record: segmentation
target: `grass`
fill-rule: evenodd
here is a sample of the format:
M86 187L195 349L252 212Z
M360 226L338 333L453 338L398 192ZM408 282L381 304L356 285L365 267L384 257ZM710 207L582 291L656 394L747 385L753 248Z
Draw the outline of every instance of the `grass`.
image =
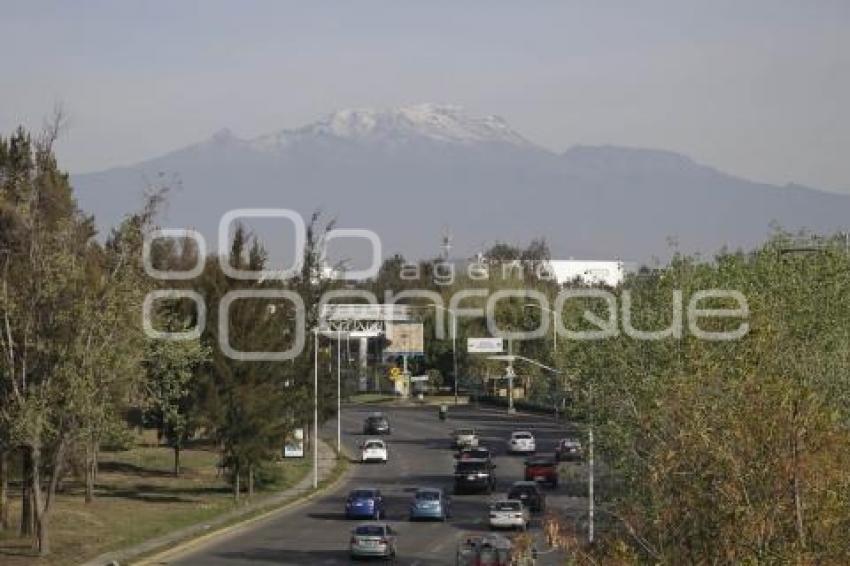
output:
M353 395L349 398L349 402L357 404L369 404L390 402L398 399L397 396L375 393L364 393Z
M235 507L230 488L225 478L217 473L218 453L203 448L187 449L181 452L182 472L179 478L171 474L173 453L169 448L138 446L130 451L102 453L95 500L92 504L85 504L81 485L75 482L67 483L64 492L58 496L51 519L50 528L52 554L44 560L31 556L29 540L17 538L13 533L0 533L0 561L4 566L55 565L82 562L105 552L133 545L193 524L207 521ZM301 480L310 469L310 463L304 459L283 461L279 465L280 476L274 485L257 492L251 501L260 501ZM13 504L10 516L16 518L20 510Z
M232 519L226 521L216 526L216 530L224 529L231 525L248 521L256 517L264 515L274 508L300 500L309 495L309 491L307 495L303 493L295 495L283 502L279 502L270 508L265 507L261 505L251 512L244 513ZM332 485L342 477L347 470L350 462L354 461L350 456L343 451L342 457L336 459L334 466L326 477L318 483L318 490L320 491L327 487ZM143 554L134 558L133 564L140 560L143 562L168 550L185 542L181 540L175 543L155 550L151 553ZM307 465L307 473L312 469Z
M407 401L413 403L431 405L439 405L444 404L449 406L454 405L454 395L425 395L421 402L415 396L408 400L405 400L399 396L375 393L363 393L354 395L349 398L349 402L356 404L377 404ZM467 396L459 396L459 404L468 404L469 400Z

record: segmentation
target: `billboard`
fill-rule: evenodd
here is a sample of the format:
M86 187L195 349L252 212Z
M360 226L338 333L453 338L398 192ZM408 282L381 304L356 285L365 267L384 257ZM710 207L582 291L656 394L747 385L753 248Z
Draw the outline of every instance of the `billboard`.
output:
M499 353L503 352L504 346L504 342L503 338L467 338L467 351L470 353Z
M384 354L395 355L419 355L424 354L424 329L422 323L400 322L386 323L386 338L388 343L384 350Z
M303 457L304 455L304 428L296 428L291 434L287 435L287 438L285 439L283 452L284 458Z

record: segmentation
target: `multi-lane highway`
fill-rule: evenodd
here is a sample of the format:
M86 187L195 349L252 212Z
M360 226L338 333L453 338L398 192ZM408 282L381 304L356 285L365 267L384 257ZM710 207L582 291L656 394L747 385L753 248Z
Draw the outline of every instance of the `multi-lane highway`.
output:
M392 436L386 437L390 450L389 464L353 464L345 482L331 491L304 504L290 508L245 530L240 530L179 558L174 562L183 565L286 564L298 565L321 564L349 564L348 547L350 531L357 522L344 518L344 500L349 490L355 487L376 487L381 489L387 503L387 520L398 533L398 563L421 566L454 564L457 543L466 533L487 531L488 501L494 496L480 495L453 495L453 516L447 523L408 523L408 507L414 488L422 486L437 486L452 494L453 452L450 447L450 431L456 427L475 427L480 433L482 443L490 447L495 457L498 493L504 494L512 482L523 479L523 457L506 454L505 443L512 430L530 429L537 438L538 451L550 453L555 441L564 434L550 419L523 415L506 415L503 411L451 406L449 420L438 421L436 407L389 407L381 409L392 423ZM342 418L343 441L353 455L365 437L362 433L363 420L376 406L346 406ZM547 490L550 511L563 510L573 514L585 505L584 498L570 497L562 487L555 491ZM538 563L554 563L554 554L545 554ZM335 430L335 423L330 423L329 430Z

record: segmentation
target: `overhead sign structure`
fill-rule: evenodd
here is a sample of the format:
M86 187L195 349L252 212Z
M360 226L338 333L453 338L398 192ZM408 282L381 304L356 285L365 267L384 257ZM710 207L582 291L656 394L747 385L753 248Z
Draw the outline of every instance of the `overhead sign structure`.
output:
M503 338L467 338L467 351L470 353L500 353L504 351L504 342Z
M398 322L393 322L386 325L386 338L388 343L384 350L384 354L407 355L420 355L424 354L424 329L422 323Z

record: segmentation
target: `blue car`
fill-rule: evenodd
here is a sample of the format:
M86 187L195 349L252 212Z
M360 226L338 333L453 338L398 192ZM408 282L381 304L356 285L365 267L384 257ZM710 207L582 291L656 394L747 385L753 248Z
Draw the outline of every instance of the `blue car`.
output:
M442 489L436 488L420 488L415 493L410 508L410 520L427 519L435 519L443 521L451 517L451 501L444 493Z
M346 500L345 512L346 518L364 518L378 520L385 517L384 502L383 498L379 489L373 488L359 488L351 491Z

